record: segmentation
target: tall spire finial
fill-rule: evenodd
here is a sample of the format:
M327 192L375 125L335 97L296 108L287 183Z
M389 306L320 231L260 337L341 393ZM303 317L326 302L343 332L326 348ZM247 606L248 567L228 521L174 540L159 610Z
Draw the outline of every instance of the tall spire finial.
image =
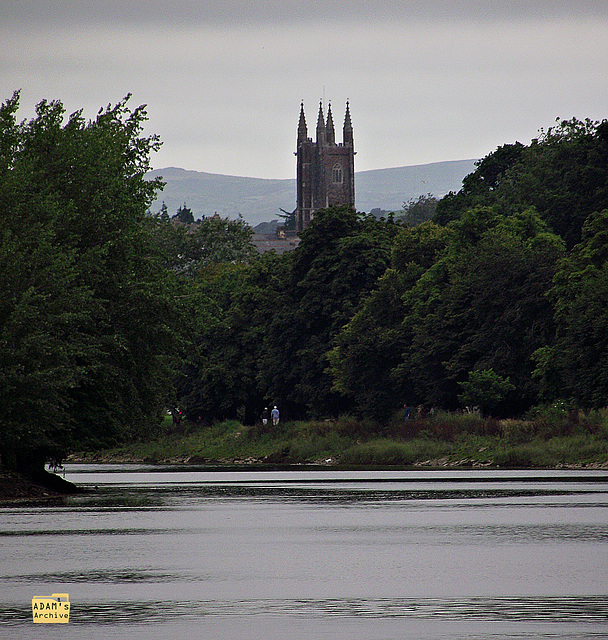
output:
M316 132L317 136L317 141L316 139L317 144L321 143L325 143L326 137L325 123L324 119L323 108L323 104L320 100Z
M307 130L307 126L304 113L304 105L302 99L298 128L298 136L297 140L298 144L306 141L308 137Z
M326 126L326 140L328 144L335 144L335 132L332 114L331 109L331 103L329 103L328 108Z
M343 144L346 146L353 146L353 132L350 113L349 104L348 99L346 103L346 108L344 124L343 131Z

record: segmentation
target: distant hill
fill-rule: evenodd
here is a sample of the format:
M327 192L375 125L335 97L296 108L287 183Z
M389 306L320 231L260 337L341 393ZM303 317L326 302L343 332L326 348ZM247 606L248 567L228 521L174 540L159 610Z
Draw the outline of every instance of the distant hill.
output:
M149 177L162 176L167 186L152 206L152 211L158 211L164 200L171 216L185 203L193 211L195 218L212 215L217 212L223 217L235 218L240 214L252 226L264 221L276 220L283 209L291 212L296 206L296 192L295 179L278 180L220 175L169 167L150 171ZM463 178L474 170L474 160L460 160L359 172L355 173L356 205L357 210L367 212L377 208L392 211L400 210L404 202L423 194L431 194L440 197L451 191L460 189Z

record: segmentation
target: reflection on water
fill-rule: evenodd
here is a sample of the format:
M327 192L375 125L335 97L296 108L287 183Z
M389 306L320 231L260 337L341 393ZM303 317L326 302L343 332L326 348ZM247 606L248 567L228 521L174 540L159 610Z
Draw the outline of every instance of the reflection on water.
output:
M604 472L450 472L259 471L159 468L130 465L72 465L65 476L91 490L47 507L20 506L0 508L0 622L5 630L1 638L41 638L56 625L33 625L30 605L32 596L68 592L72 606L69 625L61 625L61 638L133 638L186 640L194 637L248 640L281 638L383 640L418 638L422 640L566 638L579 640L605 638L608 621L608 474Z

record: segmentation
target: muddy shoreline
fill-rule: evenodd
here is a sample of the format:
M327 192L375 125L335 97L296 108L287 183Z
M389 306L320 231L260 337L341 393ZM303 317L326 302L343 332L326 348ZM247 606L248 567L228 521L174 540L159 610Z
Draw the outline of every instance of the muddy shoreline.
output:
M35 478L11 471L0 471L0 506L9 506L13 504L36 503L45 503L59 501L69 494L82 493L82 489L58 476L47 472L42 472Z

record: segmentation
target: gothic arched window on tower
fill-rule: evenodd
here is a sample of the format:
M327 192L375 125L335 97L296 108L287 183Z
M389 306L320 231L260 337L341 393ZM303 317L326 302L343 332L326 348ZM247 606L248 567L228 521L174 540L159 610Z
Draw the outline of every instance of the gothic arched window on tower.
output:
M341 184L343 181L343 174L341 165L337 163L333 166L332 173L332 182Z

